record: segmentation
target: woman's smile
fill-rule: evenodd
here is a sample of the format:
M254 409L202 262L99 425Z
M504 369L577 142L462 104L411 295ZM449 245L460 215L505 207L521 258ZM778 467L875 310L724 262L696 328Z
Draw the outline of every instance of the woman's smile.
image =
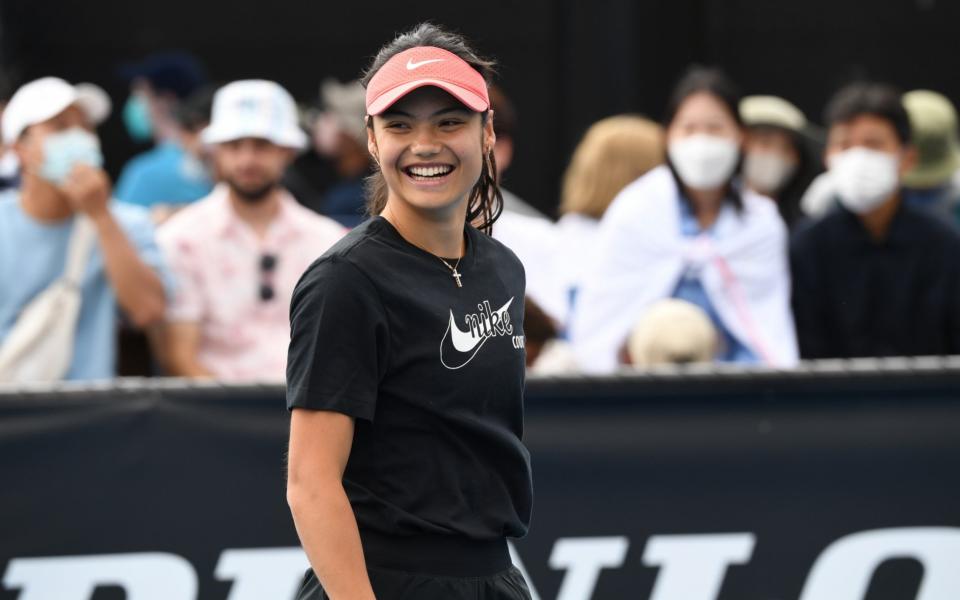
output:
M408 180L418 187L431 188L442 186L449 182L456 168L454 165L442 163L419 163L407 166L400 170L406 175Z

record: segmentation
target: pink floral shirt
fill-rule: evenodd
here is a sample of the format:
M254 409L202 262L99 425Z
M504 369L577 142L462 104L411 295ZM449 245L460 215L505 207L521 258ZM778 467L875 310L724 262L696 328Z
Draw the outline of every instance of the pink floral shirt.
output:
M342 226L299 205L288 193L284 192L278 214L263 239L259 239L251 228L236 216L228 200L226 187L220 185L208 196L177 213L158 230L158 242L177 283L175 295L168 308L167 319L171 322L197 322L201 327L198 361L218 378L227 381L284 380L289 339L289 307L294 286L308 266L347 232ZM266 300L260 296L264 285L272 290L273 298ZM273 268L263 269L263 256L272 256Z

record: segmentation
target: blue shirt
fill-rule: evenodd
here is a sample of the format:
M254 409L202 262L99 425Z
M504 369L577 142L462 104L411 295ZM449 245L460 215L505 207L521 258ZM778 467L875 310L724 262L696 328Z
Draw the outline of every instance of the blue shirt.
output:
M700 279L699 273L689 267L683 274L671 297L692 303L704 310L711 320L720 335L721 341L721 346L716 357L718 361L741 363L754 363L758 362L756 355L733 335L725 325L710 300ZM688 202L678 198L680 205L681 227L681 234L686 237L695 237L704 233L713 235L712 229L702 230ZM729 210L728 206L721 210Z
M69 241L73 228L74 218L54 223L37 222L22 210L17 191L0 192L0 345L14 325L21 310L37 295L63 274ZM91 251L81 285L82 300L74 342L73 360L65 379L109 379L115 375L117 306L115 294L107 278L103 256L96 243ZM160 253L154 241L154 229L148 214L143 208L113 202L111 212L144 262L158 273L169 291L171 280L163 267Z
M147 207L159 204L186 204L207 196L211 192L213 185L202 163L176 143L165 142L152 149L137 156L130 160L121 172L114 191L116 198L122 201Z
M335 220L345 227L350 228L356 227L367 218L365 212L365 203L364 176L356 179L342 181L335 184L326 192L321 213Z

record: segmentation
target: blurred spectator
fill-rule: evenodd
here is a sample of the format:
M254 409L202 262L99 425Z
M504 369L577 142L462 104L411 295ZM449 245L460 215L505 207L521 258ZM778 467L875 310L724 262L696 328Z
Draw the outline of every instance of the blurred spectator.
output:
M13 148L4 143L0 143L0 192L9 189L19 187L20 180L19 167L19 163ZM14 91L8 87L8 79L0 70L0 116ZM0 127L0 139L2 139L2 127Z
M165 355L170 374L195 377L212 376L225 380L283 379L289 338L288 310L293 288L304 270L345 232L342 226L297 204L280 183L284 171L308 139L297 123L296 105L288 93L273 81L249 80L230 83L215 93L211 125L201 133L204 142L213 146L213 158L223 183L204 199L176 213L159 231L159 242L177 278L177 290L169 310Z
M832 172L828 169L815 177L801 198L801 209L805 216L811 219L819 219L838 205L838 196ZM826 137L826 143L824 147L822 163L828 165L834 155L839 154L843 149L843 143L846 137L847 126L841 123L837 123L830 127Z
M739 97L730 81L716 69L693 68L681 80L671 95L665 117L668 165L658 167L624 189L605 213L573 316L571 336L581 367L592 372L612 372L632 327L653 302L670 297L686 300L704 309L720 332L721 344L718 360L790 366L796 359L795 335L789 304L789 275L786 251L786 229L773 201L733 185L744 136L738 109Z
M910 119L913 143L918 153L918 161L915 167L905 174L903 179L905 203L929 209L954 221L954 213L960 219L960 189L956 184L955 178L960 168L960 142L958 138L958 126L956 109L947 98L936 92L925 90L915 90L904 94L903 102Z
M554 273L554 262L557 249L556 229L554 223L544 217L539 217L503 210L493 229L493 236L513 251L524 266L526 275L526 295L534 301L555 320L559 321L563 316L562 309L564 305L557 300L561 298Z
M0 156L0 191L19 187L20 180L19 167L15 152L11 149L2 148ZM3 108L0 108L1 113Z
M552 271L556 240L554 224L540 212L501 185L500 189L503 199L503 210L493 229L493 236L512 250L523 263L526 273L526 294L554 320L560 318L559 305L555 300L558 296ZM498 181L502 181L505 171L511 166L515 148L514 144L517 121L516 110L502 89L494 85L490 89L490 102L494 114L493 121L496 138L493 151Z
M802 213L811 220L820 218L836 206L836 191L832 181L832 176L828 170L816 176L801 197L800 205ZM824 156L829 157L833 151L828 138Z
M0 141L0 191L20 186L19 185L19 165L17 161L15 152ZM9 79L6 73L0 69L0 116L13 92L10 86ZM0 140L2 140L2 128L0 128Z
M90 129L94 129L106 120L110 115L113 107L111 99L104 89L94 83L82 82L74 86L79 98L81 98L85 109L82 113L86 119L86 126Z
M524 308L524 342L526 366L530 368L536 363L541 354L558 336L558 331L555 323L533 300L526 298Z
M518 116L514 104L502 89L495 84L490 86L489 95L492 109L494 113L494 130L496 137L493 151L496 164L498 181L502 184L506 170L511 166L515 150L515 144L518 122ZM544 214L502 186L500 187L504 202L503 209L506 213L518 214L530 217L545 218Z
M554 309L564 330L567 328L578 290L591 267L590 256L597 239L600 220L615 197L625 186L664 162L664 134L661 125L642 117L633 115L617 115L600 120L589 128L574 151L569 166L564 173L560 209L561 217L557 224L557 241L554 255L553 276L556 280L559 297L553 301L559 306Z
M654 303L644 314L633 329L628 342L628 352L632 365L641 368L673 364L707 363L711 362L717 351L719 343L716 331L708 315L699 307L689 302L675 299L666 299Z
M835 358L953 354L960 352L960 240L951 227L927 212L902 202L901 183L903 175L914 167L917 155L911 144L909 119L898 92L883 84L857 83L841 89L828 104L826 115L833 152L827 159L831 180L841 204L820 220L801 227L792 240L793 300L802 357L807 358Z
M57 78L48 77L21 86L5 108L2 119L3 140L17 155L23 177L20 191L7 191L0 198L0 351L8 361L15 354L18 365L7 373L43 372L42 379L100 379L114 376L116 359L115 332L117 302L134 324L142 328L159 321L166 307L160 256L154 241L152 223L141 208L110 202L110 180L101 168L103 157L92 125L106 118L104 107L83 90ZM56 331L70 348L44 346L43 338ZM43 369L44 364L63 361L60 372ZM42 296L59 300L41 306L33 301ZM69 251L73 267L66 265ZM26 320L34 329L30 334Z
M804 216L799 201L819 169L819 156L814 156L807 135L809 124L801 111L786 100L773 96L748 96L740 103L740 114L747 128L744 154L743 171L744 181L749 189L774 199L786 224L791 227Z
M359 80L342 84L333 79L327 79L321 84L320 97L322 109L314 123L313 144L317 154L331 161L339 179L325 191L318 211L349 227L357 226L365 217L365 201L364 180L370 173L371 157L367 147L367 133L365 121L365 91Z
M91 83L77 83L74 88L84 107L83 116L89 129L94 129L108 117L112 110L112 104L108 94L100 87ZM12 148L4 145L2 155L0 155L0 190L20 187L20 167L16 153ZM0 114L6 103L6 97L0 104Z
M175 116L180 128L180 141L188 157L187 162L195 165L194 159L199 161L205 175L212 174L214 170L208 149L201 139L201 133L209 124L213 95L215 90L214 86L203 86L194 92L178 105ZM159 202L151 206L151 213L155 224L161 224L176 212L189 204L185 202L168 203L164 202Z
M182 205L203 197L210 192L213 182L199 153L199 147L195 142L196 131L184 127L178 119L178 112L183 103L207 83L203 68L195 58L186 53L169 53L150 56L142 62L122 69L122 75L131 82L131 92L123 109L123 120L129 134L136 142L155 141L155 147L132 158L123 168L117 182L116 197L122 201L149 207L157 205Z

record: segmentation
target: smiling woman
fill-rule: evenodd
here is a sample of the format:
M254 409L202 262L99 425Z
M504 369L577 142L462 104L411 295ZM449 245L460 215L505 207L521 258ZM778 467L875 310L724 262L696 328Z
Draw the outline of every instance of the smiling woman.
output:
M463 133L464 128L473 133L473 140L468 142L466 150L471 157L479 159L480 171L463 179L473 182L467 204L467 220L488 233L502 209L502 197L496 179L496 165L492 149L494 140L492 114L486 92L487 86L494 73L493 62L477 56L460 37L425 24L406 36L401 36L379 53L363 79L369 97L374 96L377 101L368 108L367 126L370 137L370 150L380 168L368 181L369 214L381 214L389 198L389 176L378 157L377 123L392 117L414 117L403 112L403 96L411 92L431 95L439 112L429 115L449 133ZM411 123L394 123L399 128L410 127ZM472 121L478 121L482 134L478 131ZM428 37L432 37L427 45L419 43Z
M467 206L465 199L481 176L486 148L492 147L492 121L466 108L445 91L435 87L422 87L408 94L381 114L373 117L370 132L370 149L380 167L380 174L386 185L385 217L392 222L418 218L409 212L437 211L457 213L458 220L465 219L466 214L460 215Z
M298 598L529 599L526 583L511 563L506 540L527 533L532 501L529 455L522 443L524 366L523 315L525 275L515 255L488 235L502 205L491 151L495 140L487 87L492 65L475 54L459 36L425 24L384 46L365 76L368 148L378 167L369 184L371 218L349 234L309 269L294 292L287 381L291 421L287 496L310 566Z

